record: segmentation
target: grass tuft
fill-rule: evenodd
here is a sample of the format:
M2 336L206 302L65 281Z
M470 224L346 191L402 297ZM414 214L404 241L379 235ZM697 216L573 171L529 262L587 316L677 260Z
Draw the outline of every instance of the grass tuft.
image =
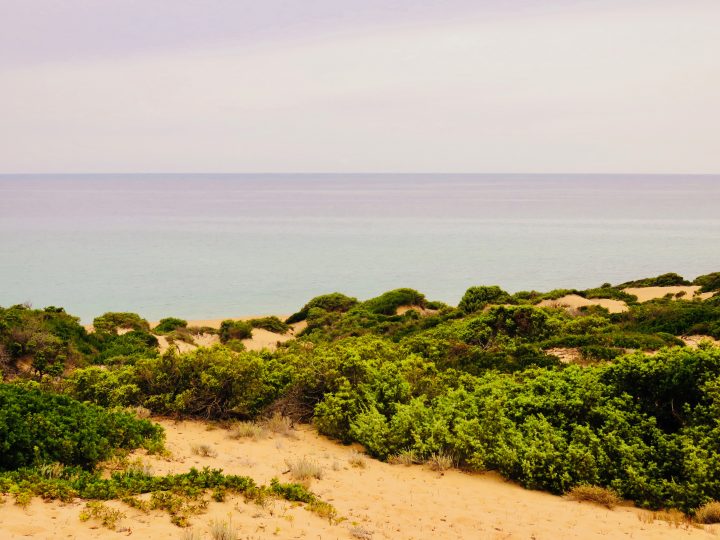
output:
M191 449L193 454L198 455L204 457L209 457L213 458L218 456L217 451L210 446L206 444L201 444L197 445L193 445Z
M620 497L612 490L603 487L590 485L579 485L572 488L567 494L569 499L580 502L589 502L601 505L611 509L618 505L621 501Z
M432 454L426 463L432 470L442 472L453 467L454 463L453 457L448 453L443 451Z
M306 481L312 479L321 479L323 475L323 469L318 463L307 458L304 457L294 461L286 461L291 478L296 481Z
M226 520L227 521L212 521L210 529L212 540L237 540L238 535L237 531L230 521Z
M353 467L358 468L365 468L367 464L364 455L354 450L348 460L349 464Z
M709 524L720 523L720 502L716 501L711 501L696 510L695 515L695 520L700 523Z
M267 437L267 431L264 427L253 422L244 421L242 422L238 422L234 424L231 430L230 436L235 439L248 438L255 440L261 439Z

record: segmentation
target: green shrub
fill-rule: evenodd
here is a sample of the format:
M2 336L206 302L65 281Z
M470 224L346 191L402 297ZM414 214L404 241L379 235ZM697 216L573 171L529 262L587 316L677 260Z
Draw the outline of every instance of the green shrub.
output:
M158 334L166 334L178 329L179 328L187 328L187 321L182 319L170 317L161 319L157 325L153 329L154 332Z
M231 340L240 340L252 338L252 327L250 323L246 321L223 320L220 326L219 333L221 343L225 343Z
M275 316L252 319L247 322L254 328L264 329L271 332L279 334L285 334L290 330L290 326Z
M413 306L426 307L426 300L424 295L413 289L407 288L401 288L389 291L375 298L366 301L362 303L363 308L372 313L386 315L394 315L399 307L404 306Z
M98 317L93 320L93 325L95 332L104 333L116 333L120 329L140 331L141 332L150 332L150 326L148 322L135 313L121 312L108 312Z
M700 292L709 292L716 291L720 290L720 271L711 273L699 276L693 281L693 285L700 285Z
M316 308L329 312L346 312L358 303L356 298L349 297L340 293L330 293L332 294L323 295L313 298L298 312L290 316L285 322L289 325L306 319L308 314L311 309Z
M475 286L468 289L463 296L458 306L464 313L473 313L481 310L489 304L500 304L513 303L513 297L508 293L497 286Z
M645 278L628 282L618 285L618 288L639 287L664 286L679 286L690 285L691 283L681 276L675 273L666 273L656 277L650 278Z
M118 449L134 449L148 442L162 440L162 429L146 420L141 420L128 413L109 411L98 406L81 403L67 396L53 394L9 384L0 384L0 468L6 470L48 462L58 462L63 464L90 467L109 457Z

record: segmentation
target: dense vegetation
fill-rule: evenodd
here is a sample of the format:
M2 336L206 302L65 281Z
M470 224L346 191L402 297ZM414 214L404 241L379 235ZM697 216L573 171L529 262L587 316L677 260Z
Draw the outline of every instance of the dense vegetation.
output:
M33 310L19 305L0 311L0 356L4 371L17 382L2 386L13 400L67 400L71 415L119 415L104 408L142 406L158 414L248 419L275 411L316 425L320 432L345 442L360 441L374 457L419 462L445 455L459 466L476 470L495 470L525 486L563 493L578 485L605 486L645 507L675 507L689 512L720 496L720 349L707 342L695 350L685 347L681 337L696 333L720 339L720 293L704 301L697 298L663 298L643 303L622 290L628 286L664 286L690 283L674 273L613 286L609 284L583 291L520 292L513 295L495 286L470 287L457 308L430 301L413 289L398 289L364 302L336 293L314 298L285 322L275 318L224 322L218 334L223 345L182 354L172 350L159 356L153 335L140 317L129 314L106 314L90 335L60 309ZM259 327L281 334L299 320L308 323L298 339L287 342L274 352L246 352L239 343ZM541 300L557 298L572 292L588 298L613 298L628 303L627 312L612 314L597 306L576 310L536 306ZM11 467L59 459L51 445L41 445L41 453L13 461ZM694 282L710 292L717 291L717 273L697 278ZM191 331L177 319L166 319L159 332ZM38 379L45 392L25 390L26 378ZM561 351L573 351L576 362L561 361ZM80 449L83 459L67 463L94 464ZM6 422L7 434L19 429ZM123 445L108 437L109 447Z

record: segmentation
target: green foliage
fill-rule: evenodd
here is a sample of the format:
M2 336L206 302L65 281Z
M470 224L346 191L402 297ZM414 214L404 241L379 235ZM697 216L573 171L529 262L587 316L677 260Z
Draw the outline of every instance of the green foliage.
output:
M658 299L632 307L628 312L617 314L614 318L620 328L630 330L648 333L663 333L675 335L694 334L702 334L720 338L720 305L710 301L676 301L665 299Z
M23 305L17 305L9 308L0 308L0 369L10 373L20 371L21 360L28 359L32 370L38 376L48 375L59 376L67 367L84 363L87 357L95 352L92 341L85 330L79 323L77 318L66 314L62 308L50 307L40 310L35 310Z
M647 278L626 282L618 285L618 288L639 287L664 286L675 286L690 285L691 283L681 276L675 273L667 273L651 278Z
M332 294L323 295L313 298L298 312L290 316L285 322L291 324L302 321L306 319L311 309L316 308L328 312L346 312L358 303L356 298L349 297L340 293L330 293Z
M250 323L246 321L223 320L220 326L219 333L221 343L225 343L231 340L240 340L252 338L252 327Z
M708 274L699 276L693 281L693 285L700 285L700 292L705 292L720 291L720 272L714 272Z
M118 449L134 449L148 442L162 440L162 429L146 420L139 420L129 413L110 411L97 406L81 403L67 396L53 394L9 384L0 384L0 468L5 470L48 462L59 462L63 464L91 467L100 461L109 457Z
M248 323L254 328L264 329L279 334L285 334L290 330L290 326L286 323L275 316L271 316L267 317L259 318L249 320Z
M159 321L158 325L153 328L153 332L160 334L166 334L178 329L187 327L187 321L179 318L170 317L168 318L164 318Z
M93 321L93 325L95 332L102 333L116 333L120 330L133 330L143 332L149 332L150 326L148 322L135 313L121 312L109 312L97 317Z
M497 286L475 286L469 288L462 297L458 307L465 313L473 313L481 310L490 304L500 304L513 303L513 299L511 295Z
M146 358L139 360L133 365L115 369L88 368L75 371L70 378L70 392L79 399L91 401L105 405L142 406L160 414L179 414L209 418L234 416L247 417L255 415L276 396L279 388L286 380L282 367L272 364L256 353L236 353L224 347L219 346L209 349L199 349L179 356L171 351L158 358Z
M399 307L404 306L415 306L426 307L426 300L424 295L413 289L407 288L400 288L385 293L375 298L363 302L362 306L371 313L386 315L394 315Z

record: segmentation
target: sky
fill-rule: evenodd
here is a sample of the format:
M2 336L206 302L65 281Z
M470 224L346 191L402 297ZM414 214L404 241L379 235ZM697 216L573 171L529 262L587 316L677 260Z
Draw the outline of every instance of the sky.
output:
M145 172L337 172L720 173L720 0L27 0L0 0L0 173Z

